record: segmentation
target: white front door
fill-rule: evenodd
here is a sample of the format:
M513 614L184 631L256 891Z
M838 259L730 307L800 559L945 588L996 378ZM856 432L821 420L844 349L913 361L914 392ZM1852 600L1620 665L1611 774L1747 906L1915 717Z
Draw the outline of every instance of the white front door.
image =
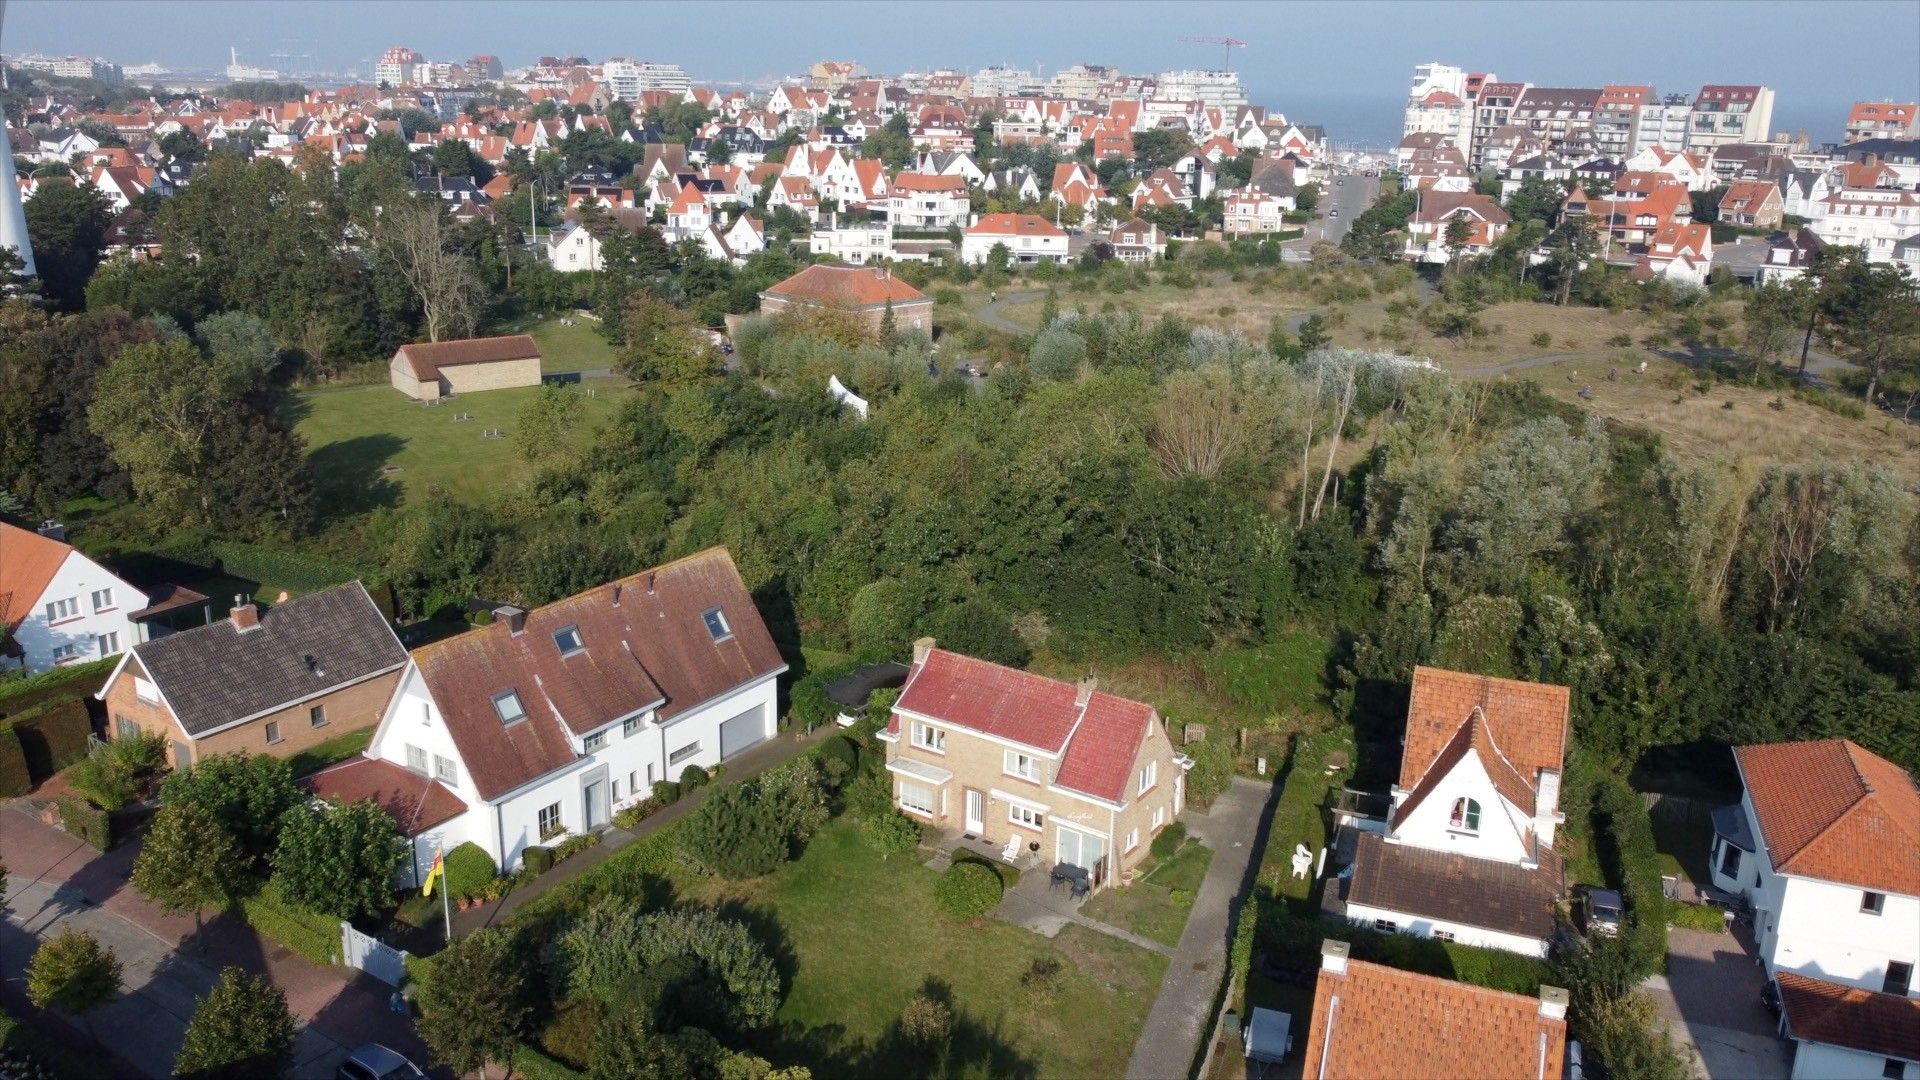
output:
M970 834L981 834L984 830L984 793L969 788L966 792L965 823L965 831Z

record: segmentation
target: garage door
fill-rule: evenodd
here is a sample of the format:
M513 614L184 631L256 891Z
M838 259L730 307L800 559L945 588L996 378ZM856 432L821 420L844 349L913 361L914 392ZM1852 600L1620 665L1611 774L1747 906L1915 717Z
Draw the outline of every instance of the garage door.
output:
M722 760L730 759L738 753L764 740L765 736L764 711L762 707L756 707L721 723L720 729L720 756Z

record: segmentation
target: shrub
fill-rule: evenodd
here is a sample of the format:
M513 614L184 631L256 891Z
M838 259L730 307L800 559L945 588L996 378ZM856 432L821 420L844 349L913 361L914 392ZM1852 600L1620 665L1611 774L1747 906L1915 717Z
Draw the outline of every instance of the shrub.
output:
M1533 335L1531 340L1534 347L1546 348L1552 345L1552 335L1544 330Z
M1163 829L1152 841L1150 849L1153 857L1157 860L1166 860L1178 852L1186 840L1187 832L1183 823L1175 821Z
M24 754L30 775L37 780L46 778L84 759L89 754L89 737L93 730L86 700L67 700L41 704L15 715L9 723Z
M57 935L43 941L30 959L26 973L26 987L29 1000L39 1008L56 1008L72 1014L81 1014L111 999L121 986L122 965L111 950L104 947L93 937L68 925Z
M277 883L270 881L257 892L238 900L237 910L243 920L254 930L323 966L333 963L339 952L341 933L338 919L312 911L289 901L283 896Z
M1670 901L1668 905L1668 920L1670 925L1691 929L1719 933L1727 933L1727 925L1723 909L1712 905L1689 904Z
M83 799L64 797L57 800L63 828L72 835L99 850L104 851L111 846L111 828L108 813Z
M662 780L654 783L652 787L652 798L662 806L670 805L678 801L682 794L681 785L675 782L666 780Z
M584 850L600 843L600 836L596 833L585 833L567 838L552 851L552 862L563 862Z
M460 844L445 855L443 867L446 886L455 897L470 897L478 895L488 882L497 876L497 868L491 856L475 843L470 841Z
M614 822L619 828L631 830L642 821L662 808L663 804L655 798L647 797L631 804L614 814Z
M689 765L682 772L679 779L679 784L684 791L690 792L704 786L710 779L706 770L697 765Z
M853 665L833 665L813 669L794 684L789 693L789 714L804 730L810 730L833 719L839 711L839 706L828 697L825 690L825 684L850 672Z
M1029 366L1038 378L1059 381L1069 380L1076 377L1089 358L1086 339L1064 327L1054 327L1045 330L1036 336L1029 351Z
M668 978L694 980L706 988L702 1005L712 1009L713 1019L734 1030L748 1030L768 1024L781 1003L780 973L764 947L742 923L702 910L641 913L631 908L603 905L595 907L559 940L567 981L573 993L615 1003L629 1000L635 990L636 975L671 972Z
M936 903L944 913L955 920L966 920L984 915L1000 902L1004 886L998 872L992 867L980 862L964 860L952 864L941 876L935 890Z
M68 782L101 809L112 811L125 806L139 794L143 776L159 766L164 759L165 741L159 736L142 732L135 735L95 746L91 753L68 772Z
M98 692L119 660L116 656L88 663L56 668L42 673L0 685L0 718L20 715L28 710L52 702L83 700Z
M1182 749L1195 761L1193 767L1189 770L1186 785L1187 803L1201 810L1207 809L1215 798L1224 793L1231 784L1234 772L1233 753L1229 742L1215 737L1191 744Z
M554 864L554 853L550 849L540 846L530 846L522 852L523 868L536 875L547 872Z
M1034 997L1043 999L1051 997L1056 988L1063 966L1059 959L1051 955L1042 955L1034 958L1019 980L1022 989Z
M861 821L860 826L864 835L884 856L916 850L923 837L922 825L902 812L889 808L888 812Z
M679 836L681 849L697 867L730 879L751 878L770 872L789 858L796 843L805 841L827 818L826 796L815 763L807 756L750 780L721 788L690 816Z
M27 794L32 789L33 783L22 748L11 727L0 727L0 798L9 798Z
M900 1031L904 1040L917 1051L923 1054L936 1054L950 1042L952 1033L953 1013L950 1006L933 996L922 992L909 1001L900 1018Z

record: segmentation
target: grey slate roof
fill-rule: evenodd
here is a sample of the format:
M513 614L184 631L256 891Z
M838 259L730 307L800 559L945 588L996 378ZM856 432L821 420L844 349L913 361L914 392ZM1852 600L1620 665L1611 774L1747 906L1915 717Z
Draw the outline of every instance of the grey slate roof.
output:
M1554 932L1554 906L1562 891L1562 867L1556 852L1544 851L1537 869L1389 842L1370 832L1359 837L1353 876L1346 896L1349 903L1543 939Z
M241 632L229 618L136 645L133 653L159 687L185 731L196 737L244 718L267 712L404 664L408 655L362 585L356 581L282 603L261 614L258 628Z

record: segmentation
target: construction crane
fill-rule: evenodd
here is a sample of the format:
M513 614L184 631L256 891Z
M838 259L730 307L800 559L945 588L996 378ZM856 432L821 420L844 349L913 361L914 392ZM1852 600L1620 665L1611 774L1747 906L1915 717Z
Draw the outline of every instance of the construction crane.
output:
M1217 36L1190 36L1179 38L1181 42L1217 45L1223 46L1223 52L1226 72L1231 72L1231 53L1233 49L1246 47L1247 43L1236 38Z

